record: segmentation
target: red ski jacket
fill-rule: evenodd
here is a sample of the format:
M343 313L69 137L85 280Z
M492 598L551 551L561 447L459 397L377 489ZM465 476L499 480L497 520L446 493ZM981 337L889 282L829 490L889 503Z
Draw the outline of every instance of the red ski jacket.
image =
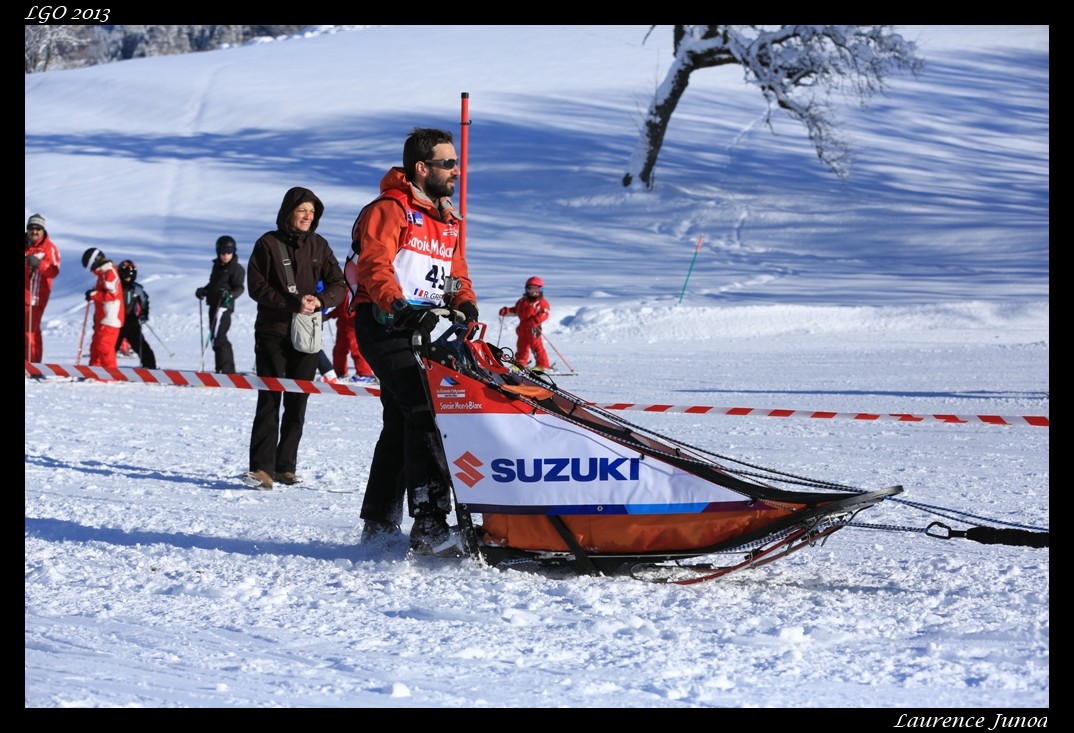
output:
M35 245L26 244L24 256L37 255L40 259L39 265L35 270L25 263L25 305L30 307L32 298L32 287L33 273L37 272L37 299L34 305L39 311L44 311L51 293L53 279L59 274L61 257L58 248L51 241L46 232L44 238Z
M539 327L550 317L550 304L543 296L533 299L524 296L517 301L515 305L507 309L509 313L516 315L521 319L517 331L530 330Z
M116 267L111 261L107 260L102 266L95 271L97 278L95 290L91 293L90 300L95 303L94 322L94 327L101 325L119 328L125 323L125 310L122 285Z

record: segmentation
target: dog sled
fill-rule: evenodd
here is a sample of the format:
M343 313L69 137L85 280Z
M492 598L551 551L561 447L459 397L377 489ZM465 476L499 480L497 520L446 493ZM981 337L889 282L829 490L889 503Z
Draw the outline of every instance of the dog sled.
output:
M510 353L484 342L485 324L453 325L433 341L415 334L415 354L425 370L429 397L451 474L462 545L465 553L493 566L536 570L558 568L589 575L627 575L657 582L691 583L714 579L742 569L760 566L825 541L863 510L903 491L900 485L868 491L810 479L739 462L669 438L629 422L558 387L551 376L528 370L512 360Z

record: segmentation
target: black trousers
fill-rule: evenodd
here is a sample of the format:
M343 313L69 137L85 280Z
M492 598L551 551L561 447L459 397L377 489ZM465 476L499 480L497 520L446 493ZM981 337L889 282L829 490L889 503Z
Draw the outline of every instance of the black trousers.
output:
M356 334L360 350L378 378L381 394L383 425L375 449L360 516L364 519L400 524L404 494L411 517L434 514L445 515L451 511L450 480L443 447L428 397L424 374L415 357L411 343L413 330L390 331L373 317L373 305L359 304L355 318Z
M212 334L212 342L215 359L215 372L223 374L234 374L236 370L232 345L227 337L232 318L232 311L228 309L212 307L210 311L209 320L209 327Z
M117 352L123 339L127 340L133 350L138 354L141 367L149 369L157 369L155 354L147 341L143 336L140 321L134 317L130 317L125 320L124 324L120 329L119 336L117 340Z
M249 471L263 470L272 475L279 473L296 471L299 445L302 437L308 394L291 392L276 392L260 390L258 394L249 448ZM257 375L294 379L313 380L318 358L317 354L307 354L294 349L288 335L255 333L255 361ZM283 407L282 420L280 414L281 402Z

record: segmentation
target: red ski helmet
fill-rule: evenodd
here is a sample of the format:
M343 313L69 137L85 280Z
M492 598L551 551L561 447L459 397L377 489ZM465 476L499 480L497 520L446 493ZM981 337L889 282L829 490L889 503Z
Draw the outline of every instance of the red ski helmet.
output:
M526 281L525 286L528 289L534 287L538 288L543 289L544 285L543 280L540 278L535 276L530 278Z

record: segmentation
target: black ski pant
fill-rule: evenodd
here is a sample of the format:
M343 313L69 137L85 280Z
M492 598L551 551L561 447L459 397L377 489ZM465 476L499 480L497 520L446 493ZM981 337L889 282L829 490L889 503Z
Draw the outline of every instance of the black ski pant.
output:
M232 313L230 309L212 307L210 311L209 324L215 360L215 372L223 374L234 374L236 370L232 344L228 340L227 335L231 325Z
M364 519L399 525L405 494L410 516L436 515L445 516L451 511L450 481L443 447L428 398L424 372L416 360L411 343L413 330L390 331L374 319L372 304L359 304L355 318L355 328L359 347L380 382L383 427L375 448L360 516Z
M303 432L305 414L309 394L260 390L258 394L249 448L249 471L263 470L271 475L296 471L298 451ZM257 375L293 379L312 380L316 370L318 355L299 352L293 348L289 335L255 333L255 359ZM283 409L282 420L280 414L281 402Z
M143 336L140 321L135 317L128 317L120 329L116 347L118 351L122 341L126 339L134 352L138 354L141 367L149 369L157 369L155 354L147 341Z

